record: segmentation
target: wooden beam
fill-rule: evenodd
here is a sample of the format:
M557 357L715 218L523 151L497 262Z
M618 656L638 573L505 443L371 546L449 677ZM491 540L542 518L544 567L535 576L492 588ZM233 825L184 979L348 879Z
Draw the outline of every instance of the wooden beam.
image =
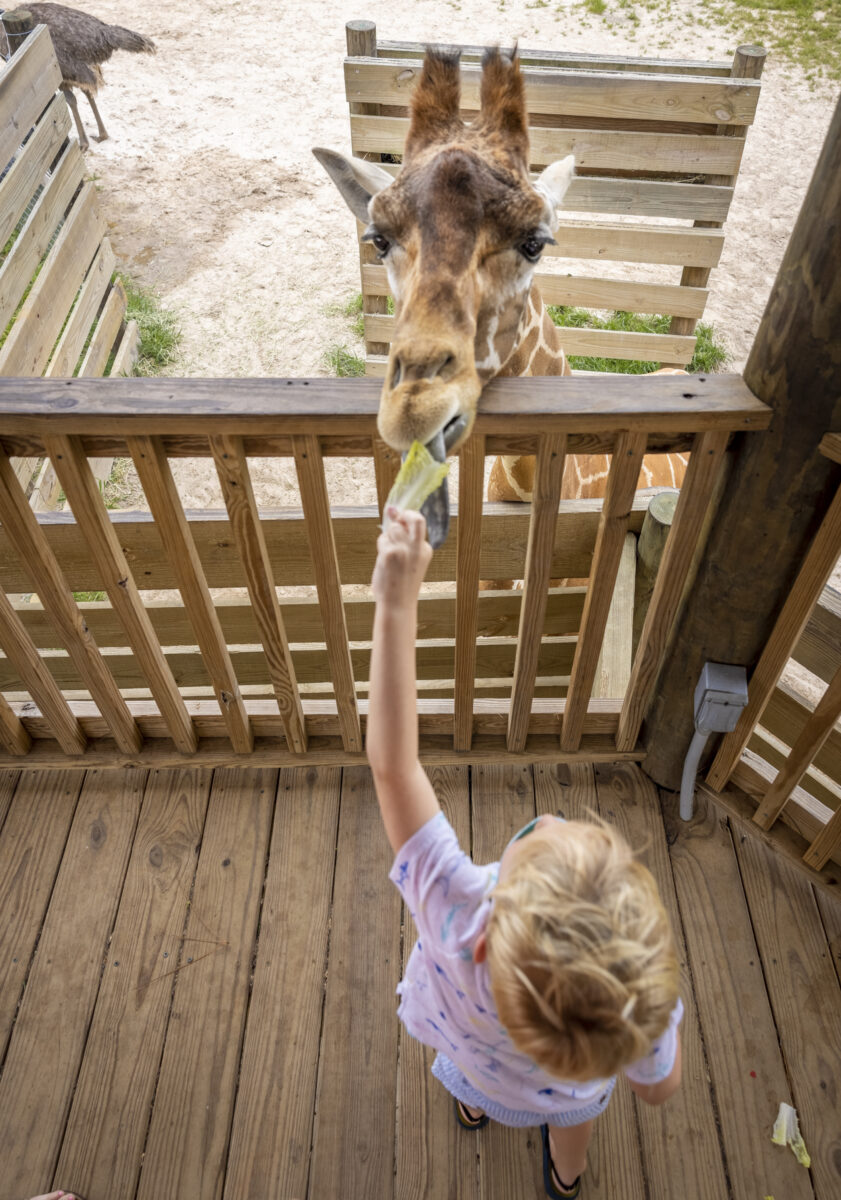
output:
M356 701L354 675L350 652L335 539L322 457L317 436L307 435L294 438L295 461L322 617L333 688L337 701L344 745L349 752L362 749L362 738Z
M484 437L474 433L462 449L459 460L459 510L461 515L457 533L456 600L454 670L454 746L456 750L469 751L473 737L474 719L476 645L479 604L479 576L485 452Z
M841 228L836 217L841 208L841 106L839 102L745 369L745 383L775 413L771 429L756 437L735 436L729 456L722 496L694 587L676 627L655 699L646 720L646 771L661 785L676 788L694 728L691 697L705 660L741 664L753 671L838 484L838 467L817 451L825 432L841 428L841 367L836 334L841 325Z
M53 622L59 637L99 707L120 750L129 754L137 752L142 744L141 735L82 615L77 606L44 532L17 481L10 461L0 450L0 521L17 554L25 564L40 599Z
M540 646L542 638L551 565L551 550L557 517L566 451L566 437L548 434L540 439L536 463L521 607L506 746L511 751L521 750L526 740Z
M31 747L31 738L18 717L4 697L0 694L0 743L10 755L26 755Z
M190 754L196 749L197 741L192 723L162 649L158 642L124 552L110 519L103 498L78 440L58 435L48 441L49 453L71 509L102 576L104 587L125 628L128 639L155 698L167 721L174 744L181 753Z
M129 449L163 544L178 580L178 585L230 736L233 749L247 754L253 747L253 735L225 640L196 548L167 459L159 439L137 436L129 439Z
M580 741L584 718L591 693L628 523L628 519L646 444L645 433L622 433L616 439L599 526L593 563L575 655L561 732L561 749L566 752L576 749Z
M210 438L210 446L215 462L236 545L245 575L288 745L295 754L303 754L307 749L307 738L301 704L265 540L241 439L225 435Z

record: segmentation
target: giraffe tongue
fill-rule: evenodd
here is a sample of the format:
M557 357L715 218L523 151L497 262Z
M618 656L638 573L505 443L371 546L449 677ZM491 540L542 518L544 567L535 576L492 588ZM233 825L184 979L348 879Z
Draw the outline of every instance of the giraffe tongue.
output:
M427 499L422 506L421 511L426 519L428 539L433 549L437 549L448 537L450 516L448 481L446 477L441 485ZM467 417L462 415L452 420L426 444L426 448L436 461L445 462L449 448L459 439L467 423Z
M424 502L420 510L426 519L428 540L433 549L437 549L446 540L449 530L449 497L448 482L446 477L439 486ZM443 431L439 431L425 446L435 460L443 463L446 458L446 445Z

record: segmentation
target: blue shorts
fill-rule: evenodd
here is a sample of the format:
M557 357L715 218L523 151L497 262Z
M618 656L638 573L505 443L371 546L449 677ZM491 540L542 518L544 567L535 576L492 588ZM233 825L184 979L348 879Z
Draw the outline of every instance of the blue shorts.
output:
M471 1084L457 1066L443 1054L438 1053L431 1068L433 1076L457 1099L470 1107L480 1109L492 1119L506 1126L522 1128L539 1126L544 1124L563 1127L569 1127L581 1124L601 1114L607 1106L616 1082L615 1076L608 1080L602 1093L594 1100L586 1102L579 1107L552 1113L539 1113L509 1109L488 1098Z

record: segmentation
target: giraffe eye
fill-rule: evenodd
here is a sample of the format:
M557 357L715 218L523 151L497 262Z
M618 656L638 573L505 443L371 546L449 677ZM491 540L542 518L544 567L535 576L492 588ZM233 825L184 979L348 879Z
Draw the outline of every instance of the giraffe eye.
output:
M379 257L382 258L387 254L392 244L381 234L375 232L371 239L373 245Z
M538 262L545 244L545 240L533 236L527 238L520 244L518 248L521 254L530 262Z

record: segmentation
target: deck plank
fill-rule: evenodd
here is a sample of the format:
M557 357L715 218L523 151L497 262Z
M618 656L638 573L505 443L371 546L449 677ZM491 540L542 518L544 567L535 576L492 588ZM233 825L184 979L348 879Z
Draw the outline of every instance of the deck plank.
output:
M0 833L2 833L2 828L14 794L21 772L12 770L10 771L0 771Z
M738 833L735 842L759 951L804 1140L811 1156L811 1175L817 1200L831 1200L841 1194L841 1126L827 1115L837 1108L837 1098L841 1089L841 1028L837 1019L841 1006L841 992L811 884L798 871L764 846L757 838Z
M815 888L814 893L822 919L832 960L839 980L841 986L841 904L837 897L830 897L821 889Z
M118 778L108 773L90 771L85 777L14 1029L0 1084L0 1124L3 1150L2 1195L14 1197L49 1191L100 982L102 965L131 848L146 777L145 771L129 772Z
M38 773L27 773L22 776L13 798L7 784L1 806L8 805L8 812L0 836L0 1066L4 1056L15 1014L61 860L84 776L82 771L59 773L54 778Z
M221 1196L248 998L248 990L277 782L277 770L240 768L217 771L213 779L183 953L194 957L195 968L178 973L156 1092L156 1099L144 1153L138 1200L157 1200L162 1196L189 1196L194 1200L214 1200Z
M736 1196L783 1195L788 1200L808 1200L814 1195L809 1176L791 1154L780 1156L768 1137L782 1100L793 1103L727 818L698 793L694 818L689 824L679 819L676 796L663 792L664 823L712 1082L722 1119L721 1130L731 1185Z
M607 1110L596 1122L589 1151L585 1185L588 1200L611 1200L619 1195L625 1200L647 1200L638 1123L633 1095L626 1080L620 1076ZM568 820L589 820L599 810L593 765L573 763L556 765L538 764L534 769L537 814L550 813L563 816Z
M102 980L55 1177L56 1181L71 1181L85 1196L134 1196L169 1011L181 943L211 783L211 773L205 769L186 768L180 771L153 772L146 790ZM182 962L182 969L195 969Z
M530 765L488 765L472 767L472 817L474 861L481 864L499 860L508 840L535 816L533 772ZM540 1136L536 1129L515 1129L492 1123L488 1129L479 1154L480 1194L484 1200L518 1200L532 1192L536 1197L543 1194Z
M683 1058L683 1084L666 1104L654 1107L635 1101L642 1136L644 1169L651 1197L691 1196L695 1200L721 1200L728 1192L697 1010L656 788L637 768L627 769L619 763L595 768L600 815L623 833L653 874L673 928L681 970L681 993L686 1011L681 1027Z
M341 777L339 767L303 770L285 769L280 772L251 1001L249 1008L224 1189L225 1200L304 1200L309 1170L330 907L333 885Z
M318 1083L317 1110L309 1195L314 1198L342 1195L386 1200L393 1195L397 1051L396 989L400 966L400 896L386 878L392 861L368 768L344 768L343 776L332 921Z
M446 1091L429 1073L436 1051L413 1038L401 1024L399 1031L398 1110L396 1161L396 1197L400 1200L421 1200L428 1197L448 1197L452 1200L479 1200L477 1155L488 1136L461 1130L455 1121L451 1099ZM445 814L455 830L462 848L468 851L471 845L468 767L431 767L428 772ZM416 926L404 905L403 969L417 937Z

